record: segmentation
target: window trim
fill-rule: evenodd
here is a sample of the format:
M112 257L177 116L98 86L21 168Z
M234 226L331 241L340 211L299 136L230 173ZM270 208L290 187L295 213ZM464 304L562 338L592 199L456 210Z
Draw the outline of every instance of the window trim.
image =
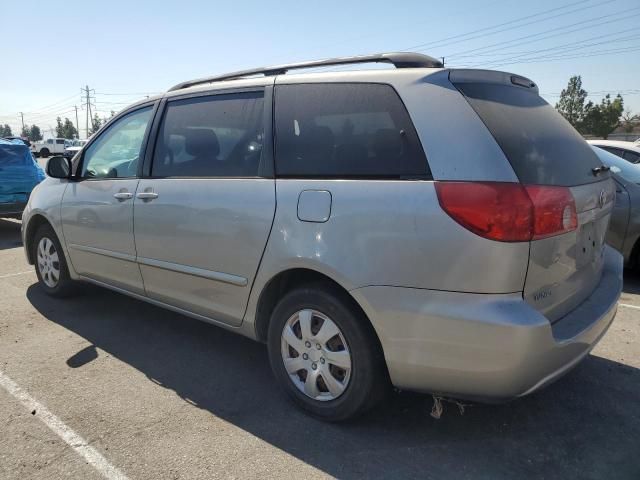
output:
M387 82L382 82L368 81L364 82L356 81L341 81L337 82L331 81L313 81L309 82L289 82L277 83L274 90L273 113L273 138L274 176L276 179L343 180L382 181L434 181L433 173L429 164L427 153L423 146L414 122L402 97L394 86ZM277 143L276 116L275 108L277 101L277 87L296 86L298 85L346 85L350 86L371 85L381 85L388 86L395 94L406 114L411 126L414 131L418 146L422 152L426 168L428 172L423 175L389 175L385 174L377 175L328 175L324 174L316 175L301 175L277 174L277 151L276 147Z
M88 148L96 141L103 136L114 123L124 117L135 112L146 108L151 107L151 118L146 127L141 146L141 153L140 158L144 159L148 148L148 144L150 129L156 117L160 100L155 100L134 106L124 110L108 120L92 138L87 140L81 151L81 155L78 161L75 174L70 178L76 182L89 181L122 180L140 179L143 162L138 161L136 175L128 177L82 177L80 174L83 168L85 159L85 154Z
M273 139L273 85L259 86L223 89L211 91L211 90L188 93L164 98L156 116L149 142L150 146L147 150L141 178L162 180L167 179L179 180L198 179L273 179L274 166L273 153L274 146ZM173 102L195 98L224 96L245 93L257 93L262 94L263 102L263 123L265 140L263 145L258 174L254 176L152 176L153 161L160 131L160 126L168 110L169 105Z
M640 161L640 153L627 149L621 149L623 154L622 158L630 163L635 164L639 163ZM634 158L627 158L627 155L632 156L636 157Z

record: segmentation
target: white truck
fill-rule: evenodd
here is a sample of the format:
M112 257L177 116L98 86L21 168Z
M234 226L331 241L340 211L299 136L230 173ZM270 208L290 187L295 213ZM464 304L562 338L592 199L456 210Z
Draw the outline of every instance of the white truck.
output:
M72 141L67 139L59 138L52 138L45 140L32 143L30 148L32 153L37 157L41 157L45 158L52 154L62 155L64 152L66 147L71 145Z

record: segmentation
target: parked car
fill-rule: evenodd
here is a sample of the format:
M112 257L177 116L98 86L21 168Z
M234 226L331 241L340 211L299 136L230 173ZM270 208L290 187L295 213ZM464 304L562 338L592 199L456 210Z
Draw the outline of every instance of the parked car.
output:
M600 140L588 140L589 144L599 147L632 163L640 163L640 147L637 143L624 141Z
M66 147L63 153L63 156L70 159L71 158L75 156L82 148L85 144L86 144L87 140L75 140L70 143L70 145Z
M8 137L4 137L5 140L18 140L20 141L29 147L31 146L31 143L29 139L24 137L10 136Z
M52 154L56 154L61 155L67 147L71 145L71 141L66 139L58 138L53 138L41 141L32 143L31 148L32 153L37 157L41 157L46 158Z
M45 178L44 172L34 159L26 145L20 140L8 140L0 139L0 217L6 217L20 218L33 188Z
M49 178L35 190L25 212L22 232L28 260L34 264L42 290L56 297L70 294L75 281L88 281L266 342L275 381L300 407L320 418L336 421L349 418L376 404L390 387L482 401L504 401L532 393L563 375L587 355L612 323L622 285L622 256L604 243L616 192L612 177L582 137L540 95L532 80L502 72L443 68L438 59L402 52L257 69L185 82L162 95L127 107L88 142L74 161L54 156L48 163ZM397 69L286 75L293 69L367 62L391 62Z
M616 184L616 197L606 241L624 255L625 266L637 270L640 266L640 165L632 164L616 155L612 154L600 147L592 146L602 163L610 168Z

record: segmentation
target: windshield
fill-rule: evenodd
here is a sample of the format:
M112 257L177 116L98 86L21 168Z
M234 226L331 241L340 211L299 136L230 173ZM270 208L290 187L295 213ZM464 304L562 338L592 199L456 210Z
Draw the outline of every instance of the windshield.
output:
M640 184L640 164L634 164L597 146L591 146L600 160L603 164L610 167L612 173L617 174L625 180L632 183Z

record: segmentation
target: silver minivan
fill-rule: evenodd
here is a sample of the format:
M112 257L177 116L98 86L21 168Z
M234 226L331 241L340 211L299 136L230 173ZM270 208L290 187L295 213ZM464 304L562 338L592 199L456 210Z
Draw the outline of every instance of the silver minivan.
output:
M42 288L53 296L68 296L77 280L96 284L266 342L275 380L299 406L317 417L334 421L347 419L378 403L390 387L493 403L527 395L563 375L589 353L613 321L622 284L622 256L604 244L616 190L609 173L578 133L539 96L537 86L530 79L503 72L446 68L437 60L420 54L400 53L336 59L244 71L186 82L124 110L101 129L71 161L56 156L48 162L48 178L34 190L23 216L22 233L28 261L34 265ZM294 69L383 61L397 68L288 74Z

